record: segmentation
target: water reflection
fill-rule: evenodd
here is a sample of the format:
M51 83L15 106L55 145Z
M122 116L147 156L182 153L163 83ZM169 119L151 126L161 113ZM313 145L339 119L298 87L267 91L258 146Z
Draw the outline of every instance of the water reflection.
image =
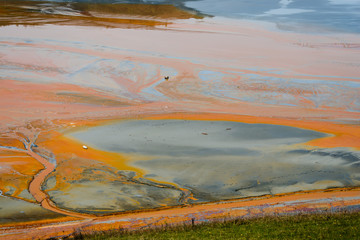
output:
M335 0L260 0L253 1L241 0L226 0L222 1L214 0L200 0L198 1L188 1L184 4L188 7L196 9L204 13L219 16L235 18L271 21L282 24L286 23L307 24L316 25L339 31L360 32L360 25L358 24L360 19L360 1L356 0L349 0L345 1Z
M32 16L40 9L40 13L51 15L81 16L90 10L102 13L121 14L125 14L135 16L169 18L178 18L183 19L204 16L218 16L230 18L247 19L275 22L280 28L295 31L311 31L310 28L318 30L322 28L329 30L352 32L360 32L360 0L348 0L344 1L336 0L317 0L313 1L307 0L258 0L254 1L240 0L225 0L221 1L215 0L153 0L149 1L143 0L77 0L73 1L65 0L33 1L6 1L2 0L0 5L3 15L1 18L2 25L4 25L4 18L8 18L12 16L8 11L22 19L33 18L39 18L40 16ZM18 21L13 24L19 24ZM20 7L14 8L15 5Z
M159 25L167 25L170 18L171 19L203 18L198 12L181 9L171 4L128 4L124 3L120 4L109 3L83 2L47 1L2 1L0 8L1 15L0 18L0 26L13 25L38 25L49 24L72 25L86 25L112 27L133 27L140 26L153 27Z

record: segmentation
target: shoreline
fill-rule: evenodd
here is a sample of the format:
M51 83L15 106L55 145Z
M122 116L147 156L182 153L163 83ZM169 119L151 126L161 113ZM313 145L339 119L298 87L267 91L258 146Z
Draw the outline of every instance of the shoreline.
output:
M49 224L36 222L27 224L23 223L19 226L14 226L10 229L6 229L6 225L0 228L0 236L7 240L19 239L29 239L33 237L44 239L52 237L62 237L70 235L74 233L79 229L85 232L103 231L115 229L135 230L150 226L154 228L166 225L170 225L174 226L191 223L193 218L197 221L212 221L236 218L247 218L288 214L335 211L348 208L360 208L360 187L355 188L346 188L308 191L288 194L281 194L273 196L265 196L252 198L222 201L203 204L177 207L128 213L98 217L92 220L77 220L55 223L55 219Z
M152 120L167 119L177 119L196 120L200 121L204 120L221 121L232 121L248 123L257 123L272 124L297 127L323 132L334 135L332 136L313 140L303 144L310 147L311 146L316 148L321 147L333 147L333 144L343 144L342 141L346 139L345 143L349 143L348 135L359 139L359 127L339 124L318 122L299 121L279 119L269 118L262 118L247 116L241 116L229 114L202 114L180 113L174 113L172 114L155 114L151 116L147 115L140 116L138 115L136 119ZM51 146L58 145L60 138L63 143L61 146L68 146L69 149L65 151L75 153L80 157L84 154L87 154L82 157L96 159L101 162L103 158L104 164L115 164L123 170L132 169L139 173L140 178L144 174L129 166L124 168L124 163L119 162L119 154L112 155L103 151L97 151L94 156L91 151L83 151L81 142L74 142L70 139L63 137L69 133L69 132L76 131L80 124L80 128L86 129L90 127L106 125L112 124L119 121L134 119L132 118L125 117L120 118L111 119L76 121L78 120L59 120L58 124L60 128L56 130L57 133L50 138L43 139L40 134L39 139L41 143L40 146L50 149L56 155L60 153L63 149L54 150ZM127 157L123 156L122 158L126 161ZM317 128L321 125L321 129ZM340 143L336 141L340 139ZM327 145L330 141L331 145ZM354 149L358 149L356 145Z

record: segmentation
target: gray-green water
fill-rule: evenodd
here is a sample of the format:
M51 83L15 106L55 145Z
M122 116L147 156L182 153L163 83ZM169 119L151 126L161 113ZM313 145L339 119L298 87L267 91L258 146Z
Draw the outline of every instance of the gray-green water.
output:
M218 121L150 120L137 120L132 121L122 121L114 124L90 128L85 131L72 133L71 136L92 148L96 148L113 152L132 154L133 158L132 165L145 170L148 174L145 177L159 181L174 183L183 188L189 189L199 201L207 201L305 190L358 185L360 178L359 153L343 148L309 150L303 144L310 140L327 136L319 132L284 126L264 124L250 124L235 122ZM140 155L147 155L151 160L141 160Z

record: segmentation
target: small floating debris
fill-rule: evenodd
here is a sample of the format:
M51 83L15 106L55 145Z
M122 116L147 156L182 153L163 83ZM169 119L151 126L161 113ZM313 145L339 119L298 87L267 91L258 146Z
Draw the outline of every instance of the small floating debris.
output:
M200 134L204 135L208 135L208 133L204 132Z
M81 146L84 148L82 149L87 149L89 148L85 145Z
M165 80L169 80L169 76L165 76L164 78Z

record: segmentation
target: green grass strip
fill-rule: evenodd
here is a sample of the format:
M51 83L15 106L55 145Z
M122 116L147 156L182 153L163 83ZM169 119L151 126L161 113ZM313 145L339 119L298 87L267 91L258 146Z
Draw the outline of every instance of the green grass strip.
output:
M156 240L163 239L218 239L291 239L360 239L360 212L342 212L338 213L314 214L274 217L264 217L252 219L241 219L218 223L208 223L191 226L165 227L158 229L150 229L131 232L120 231L115 231L87 234L79 233L72 236L76 239L97 240L139 239L148 240L152 239Z

